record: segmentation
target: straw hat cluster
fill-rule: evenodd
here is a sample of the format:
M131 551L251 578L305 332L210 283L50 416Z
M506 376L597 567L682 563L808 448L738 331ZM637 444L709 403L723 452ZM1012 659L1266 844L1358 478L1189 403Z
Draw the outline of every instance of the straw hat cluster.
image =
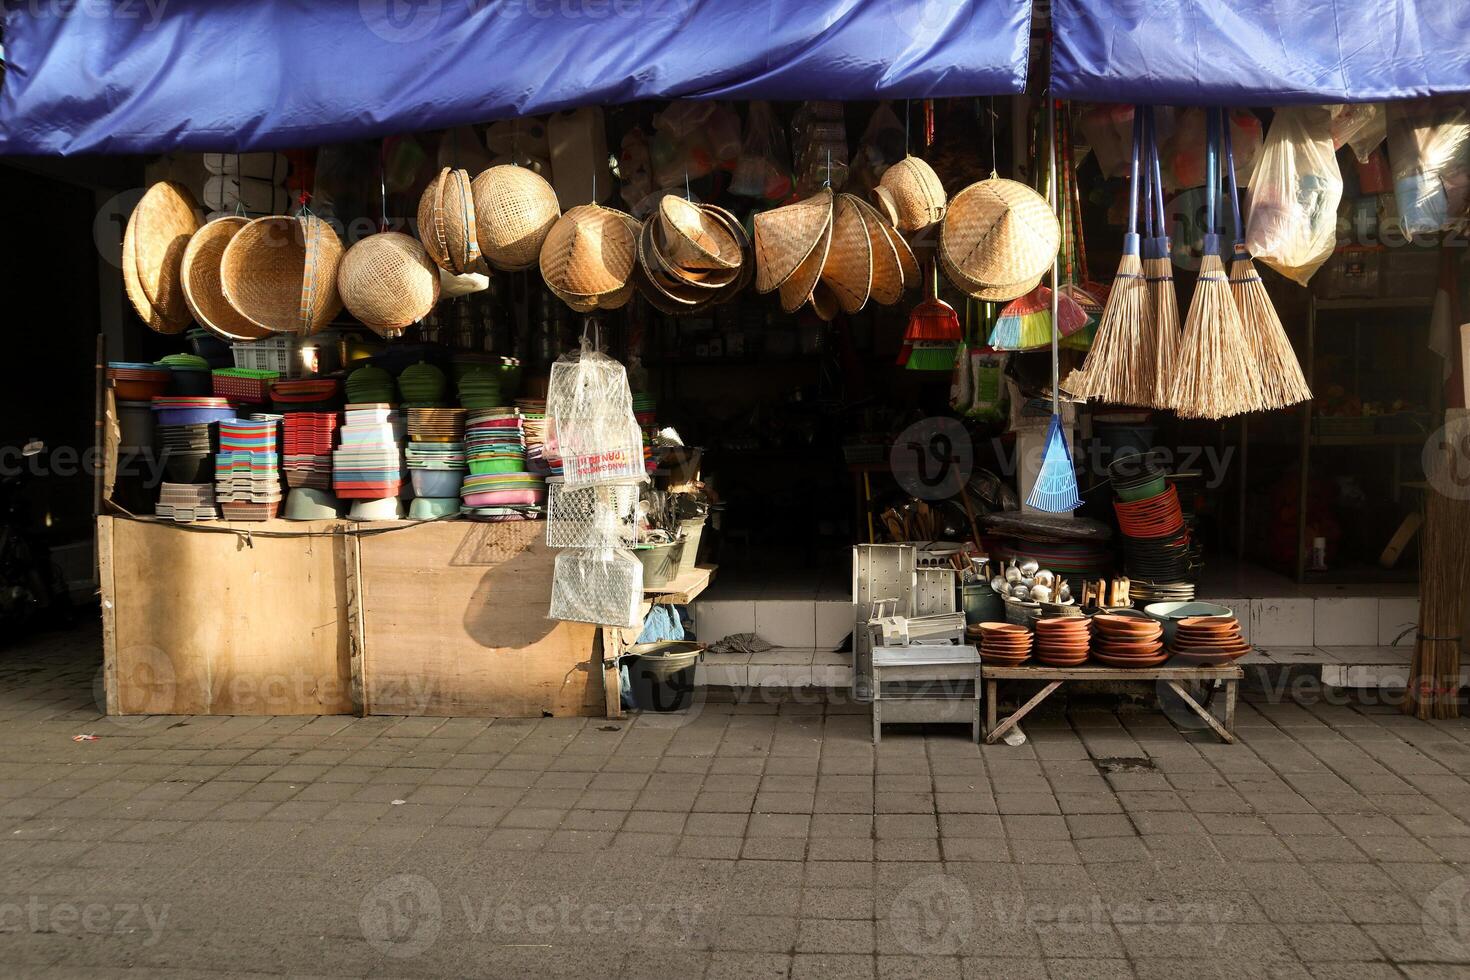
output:
M801 202L757 214L753 223L757 291L764 293L778 290L783 311L794 312L809 301L820 318L831 321L839 311L851 314L863 308L870 299L881 305L896 303L906 289L919 284L920 268L906 239L871 205L852 194L835 194L827 187Z
M151 329L164 334L179 334L188 327L191 318L182 276L184 254L201 221L198 203L188 189L172 181L160 181L147 190L129 218L122 245L121 262L126 294L140 317Z
M1009 301L1033 290L1050 269L1060 244L1060 225L1048 202L1025 184L1002 178L992 178L968 186L949 201L941 223L938 256L940 266L954 285L975 298L995 302Z
M638 237L635 281L648 302L661 311L672 315L697 313L732 297L749 283L754 274L748 256L751 242L743 227L730 211L711 205L694 203L670 193L661 199L657 212L644 222Z
M916 233L943 219L946 209L946 195L940 178L928 163L917 157L908 156L885 170L878 185L872 192L873 201L891 225L906 233Z

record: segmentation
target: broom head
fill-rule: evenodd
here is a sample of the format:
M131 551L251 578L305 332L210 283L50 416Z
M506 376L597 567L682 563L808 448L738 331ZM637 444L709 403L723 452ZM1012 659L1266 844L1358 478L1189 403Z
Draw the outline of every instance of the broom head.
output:
M957 342L962 339L961 325L957 313L953 307L936 297L932 297L922 302L912 310L904 337L906 343L917 341L950 341Z
M1274 410L1310 400L1312 396L1301 369L1299 361L1261 278L1243 244L1237 242L1230 269L1231 289L1245 333L1258 359L1261 377L1261 410Z
M1039 286L1008 304L1001 310L989 339L990 346L998 350L1018 351L1039 349L1048 346L1052 342L1051 290L1044 286ZM1073 336L1087 326L1088 316L1083 308L1064 290L1058 297L1058 321L1060 325L1059 338Z
M1170 394L1170 404L1181 416L1209 419L1221 419L1253 411L1261 404L1260 368L1240 320L1225 270L1217 249L1218 235L1205 235L1205 251L1183 331Z
M1051 419L1041 467L1026 504L1034 509L1050 513L1062 513L1071 511L1082 505L1071 455L1064 435L1060 416L1054 412Z
M918 340L906 345L911 349L903 366L908 370L919 371L940 371L947 372L953 368L957 350L960 346L958 341L946 341Z

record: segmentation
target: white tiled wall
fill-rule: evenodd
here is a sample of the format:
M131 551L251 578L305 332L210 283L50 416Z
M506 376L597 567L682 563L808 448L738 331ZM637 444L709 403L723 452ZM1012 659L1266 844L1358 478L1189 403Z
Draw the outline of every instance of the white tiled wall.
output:
M755 632L755 601L746 599L700 600L693 607L697 641L707 644L715 643L729 635Z
M816 644L816 602L812 599L796 599L792 600L762 599L755 603L755 632L765 641L777 647L792 648L814 648Z
M1344 597L1340 598L1319 598L1314 601L1314 644L1319 646L1376 645L1378 641L1380 600L1376 597Z
M1384 597L1378 599L1378 624L1377 641L1379 645L1387 646L1392 645L1405 630L1417 626L1419 613L1419 599L1415 597ZM1412 645L1414 637L1410 633L1399 643Z
M1314 644L1314 600L1307 598L1252 599L1251 614L1251 642L1260 646L1310 646Z

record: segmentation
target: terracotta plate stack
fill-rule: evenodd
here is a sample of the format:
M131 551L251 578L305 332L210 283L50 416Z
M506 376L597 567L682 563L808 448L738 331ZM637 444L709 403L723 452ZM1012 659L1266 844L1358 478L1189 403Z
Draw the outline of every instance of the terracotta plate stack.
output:
M980 654L982 663L994 666L1017 666L1030 659L1033 643L1032 633L1023 626L1000 622L980 623L978 629L981 642Z
M1228 664L1250 651L1252 647L1242 638L1238 621L1234 617L1214 616L1198 616L1180 620L1170 650L1175 660L1185 665L1220 666Z
M1086 662L1091 641L1090 621L1082 616L1070 617L1043 618L1036 622L1035 657L1042 664L1055 667L1069 667L1080 666Z
M1091 619L1097 631L1092 653L1094 659L1109 667L1152 667L1160 665L1168 659L1162 640L1163 626L1155 621L1127 616L1100 614Z

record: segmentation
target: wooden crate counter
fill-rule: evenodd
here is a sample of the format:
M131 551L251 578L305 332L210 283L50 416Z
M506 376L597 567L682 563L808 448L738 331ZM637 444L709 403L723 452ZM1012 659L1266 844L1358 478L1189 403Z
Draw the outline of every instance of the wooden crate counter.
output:
M102 516L98 525L104 628L104 680L109 714L322 714L347 713L521 717L602 715L606 710L597 627L547 619L554 551L544 546L544 523L487 524L464 522L361 524L346 522L209 523L198 531L148 519Z

